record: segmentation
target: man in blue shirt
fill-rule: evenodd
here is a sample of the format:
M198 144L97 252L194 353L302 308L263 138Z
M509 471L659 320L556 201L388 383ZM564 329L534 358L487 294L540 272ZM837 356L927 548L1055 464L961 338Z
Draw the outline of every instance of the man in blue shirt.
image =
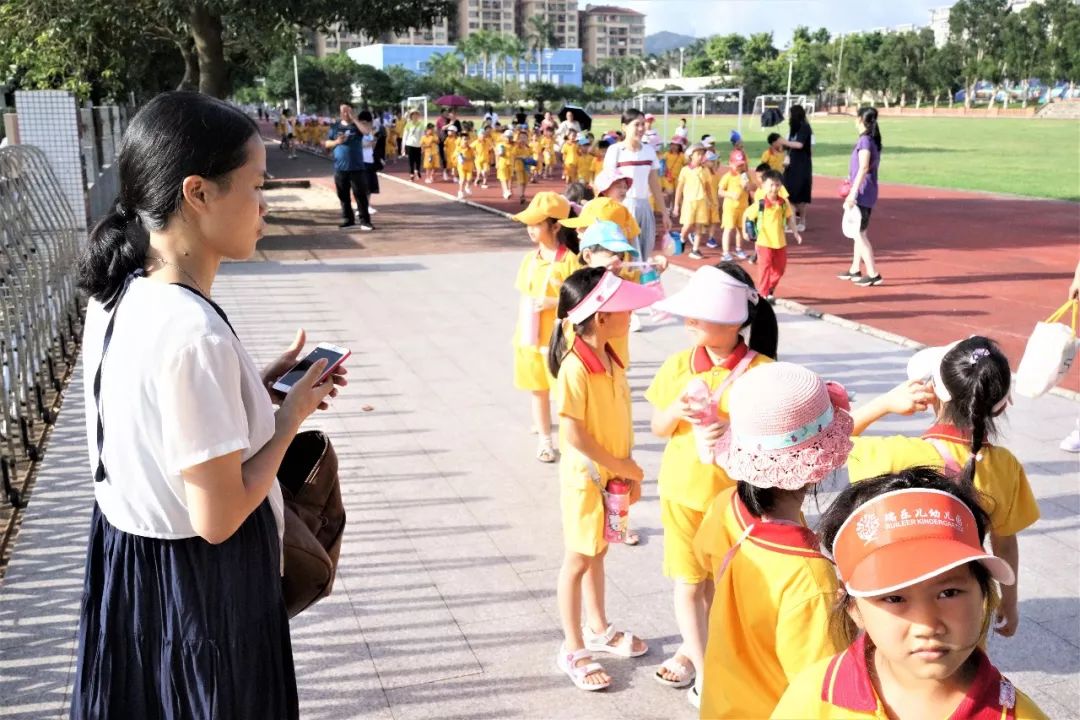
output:
M360 215L360 223L359 228L363 231L373 231L369 210L365 166L363 155L363 129L349 104L341 104L339 121L330 127L325 145L333 154L335 184L342 211L343 222L338 226L343 228L356 226L356 220L350 197L350 191L355 198Z

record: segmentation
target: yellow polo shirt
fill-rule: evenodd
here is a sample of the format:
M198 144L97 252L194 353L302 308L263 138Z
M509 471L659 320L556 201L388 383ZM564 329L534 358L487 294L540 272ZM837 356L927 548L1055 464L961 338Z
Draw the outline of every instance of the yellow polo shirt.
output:
M766 522L752 516L738 498L735 487L721 491L708 510L693 545L699 560L714 573L716 588L709 619L700 716L704 720L767 718L793 679L806 668L838 651L828 634L828 616L838 588L834 566L818 551L818 539L807 527L790 523ZM752 525L752 530L729 556L729 552Z
M711 186L711 172L703 165L696 167L684 166L678 175L677 188L682 201L710 200L709 190Z
M630 393L622 360L608 347L612 372L607 372L593 349L579 338L575 338L572 349L563 361L558 375L556 401L560 416L583 421L586 429L596 442L614 456L620 458L630 457L633 440ZM592 462L570 445L566 437L566 424L560 423L560 476L563 486L581 489L592 485L589 468ZM613 474L602 466L599 470L602 481L606 482Z
M772 712L770 720L888 720L889 716L884 709L871 680L866 660L866 642L864 634L851 646L839 654L817 662L795 677ZM975 677L965 699L947 716L950 720L970 720L976 717L992 717L996 720L1048 720L1046 716L1031 699L1005 679L980 650L980 655ZM1009 698L1015 696L1014 704L1009 708ZM984 714L973 715L976 709ZM944 711L939 718L946 718Z
M772 203L765 197L764 214L758 226L758 236L755 244L763 247L773 249L780 249L786 247L785 228L786 222L793 214L791 204L783 199L776 203ZM744 217L748 220L756 221L759 214L759 202L753 202L747 210Z
M659 490L662 498L688 507L703 513L722 489L732 486L733 482L719 466L700 463L692 425L681 419L666 444L659 473ZM724 363L714 365L704 347L695 347L672 355L661 366L645 394L646 399L657 409L666 409L682 395L692 379L701 377L714 392L737 365L747 350L745 345L741 345ZM720 398L719 413L726 421L730 386ZM748 369L773 361L766 356L758 354L749 364Z
M770 146L761 155L759 163L767 163L771 169L782 173L784 169L784 161L785 153L783 152L775 153Z
M937 439L962 469L970 457L970 441L954 430L945 426L935 426L921 438L901 436L865 436L852 438L854 446L847 460L849 479L854 482L919 466L927 466L943 469L945 463L938 449L930 440ZM990 531L999 536L1014 535L1037 521L1040 516L1039 508L1022 465L1008 449L998 446L986 445L981 450L982 459L977 463L974 484L983 497L984 508L990 515Z
M740 175L729 171L722 176L719 181L719 193L724 193L736 191L742 191L740 199L734 200L724 195L723 202L725 209L728 207L737 207L744 208L749 202L749 193L743 189L742 181Z

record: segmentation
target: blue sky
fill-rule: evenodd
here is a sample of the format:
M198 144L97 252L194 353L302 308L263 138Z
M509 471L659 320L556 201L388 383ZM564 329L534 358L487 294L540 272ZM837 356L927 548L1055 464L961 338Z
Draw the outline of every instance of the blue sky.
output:
M646 14L646 34L667 31L698 37L735 32L746 34L753 32L772 31L778 46L782 46L790 39L793 28L801 24L814 28L825 27L835 34L911 23L919 25L929 24L929 9L951 5L953 0L613 0L609 3L598 0L588 0L591 4L611 4L636 10Z

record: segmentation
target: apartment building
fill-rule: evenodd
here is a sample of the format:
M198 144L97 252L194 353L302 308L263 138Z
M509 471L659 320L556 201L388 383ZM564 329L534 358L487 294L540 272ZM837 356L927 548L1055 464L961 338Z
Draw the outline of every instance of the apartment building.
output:
M545 19L550 26L556 39L556 46L562 48L579 48L579 16L577 0L518 0L516 32L520 38L527 38L534 30L528 19L535 17Z
M579 12L580 46L583 52L583 62L588 65L596 65L609 58L625 56L644 56L645 16L641 13L629 9L605 5L587 5L584 11Z
M496 33L513 34L516 30L516 0L457 0L456 31L451 40L458 40L463 39L475 32L485 30Z
M426 28L411 29L401 33L387 32L373 38L365 34L345 31L336 26L326 33L310 32L304 47L308 52L320 58L330 54L345 52L350 49L376 43L408 45L449 45L451 40L450 21L445 18Z

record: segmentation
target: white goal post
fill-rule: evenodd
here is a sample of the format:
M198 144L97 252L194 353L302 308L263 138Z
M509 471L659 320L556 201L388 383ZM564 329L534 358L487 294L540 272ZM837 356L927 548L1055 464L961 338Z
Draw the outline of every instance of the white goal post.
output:
M768 95L760 95L755 98L752 114L758 117L768 108L779 108L786 119L789 114L789 110L792 105L800 105L804 107L808 115L812 115L815 111L815 100L810 98L806 95L798 95L792 94L790 97L784 94L772 94Z
M742 129L744 90L741 86L737 88L720 88L704 89L696 91L661 91L636 95L633 101L640 111L644 111L645 101L649 98L657 98L663 101L663 140L665 144L670 137L669 128L670 102L671 98L691 98L690 129L691 138L695 136L696 122L699 116L703 121L706 114L708 101L734 100L738 108L737 130L741 133Z

